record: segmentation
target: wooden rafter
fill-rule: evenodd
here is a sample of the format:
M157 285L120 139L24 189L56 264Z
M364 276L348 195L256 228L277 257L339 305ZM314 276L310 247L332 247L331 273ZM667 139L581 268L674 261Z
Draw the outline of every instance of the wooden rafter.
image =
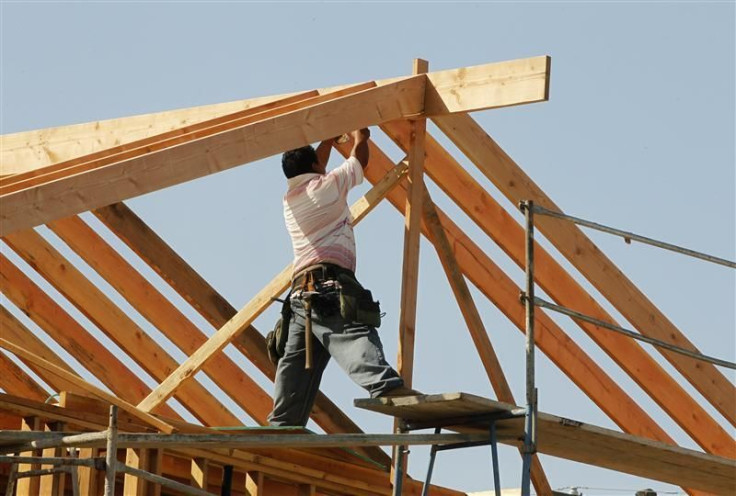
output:
M553 218L538 216L536 223L539 229L547 238L614 306L630 322L643 334L697 352L696 348L684 335L592 242L576 225ZM552 210L561 211L553 202L469 115L455 115L434 118L434 122L500 190L511 201L515 204L522 200L532 200L539 205ZM735 387L714 365L664 350L658 349L677 370L732 424L736 426L736 398Z
M336 136L348 129L365 127L394 119L415 115L422 111L425 83L425 76L413 76L390 84L339 97L250 123L235 126L229 130L119 162L41 184L19 191L0 196L3 206L0 216L0 234L6 234L106 205L264 158L279 152Z
M48 227L54 232L123 296L133 307L185 353L192 353L207 340L207 336L188 319L138 272L80 218L76 216L51 222ZM271 409L272 401L268 394L225 354L218 354L204 369L208 376L237 404L261 425L267 425L267 416Z
M141 379L131 372L126 366L11 262L0 253L0 289L2 293L93 375L118 396L132 403L139 401L148 394L150 390ZM11 315L3 309L2 316L3 331L9 333L5 338L18 344L22 343L29 351L70 372L77 373L45 347L35 346L36 340L31 339L7 317ZM156 412L170 417L178 417L174 410L166 405ZM64 387L64 383L59 382L59 390L77 391L75 387ZM48 376L49 384L57 384L57 379Z
M0 307L0 329L2 329L2 337L7 340L48 361L72 374L76 374L76 372L54 352L4 307ZM42 377L45 382L56 391L74 391L77 389L74 384L52 375L47 374L41 369L35 368L31 362L24 362L37 376Z
M587 323L581 323L580 327L618 364L707 452L736 457L736 449L729 434L636 342L619 334L602 331ZM524 230L457 162L435 139L428 135L426 168L428 174L451 199L523 269L524 263ZM558 303L604 321L615 323L614 319L554 260L544 248L535 244L535 281ZM405 148L408 138L408 127L401 123L389 123L383 127L397 144Z
M295 101L344 89L344 85L305 92L255 98L245 100L67 126L3 135L0 150L0 176L4 177L29 171L165 133L237 112L273 104L279 101ZM548 99L550 62L549 56L529 58L433 72L427 75L431 88L425 94L428 113L464 112L543 101ZM401 77L375 81L377 87L397 82Z
M172 433L174 430L172 426L162 421L150 414L142 411L132 405L68 372L62 368L55 365L43 359L4 339L0 338L0 347L4 348L17 356L31 362L36 366L44 369L53 374L73 383L78 387L91 394L118 407L149 425L165 433Z
M0 388L10 394L19 395L40 401L44 401L48 396L48 392L24 371L4 353L0 351Z
M13 234L5 238L6 243L42 275L145 370L158 380L162 380L172 370L176 369L176 361L157 343L55 249L34 230ZM207 425L224 426L241 425L239 419L233 414L205 388L198 381L193 381L182 389L177 397L192 414Z

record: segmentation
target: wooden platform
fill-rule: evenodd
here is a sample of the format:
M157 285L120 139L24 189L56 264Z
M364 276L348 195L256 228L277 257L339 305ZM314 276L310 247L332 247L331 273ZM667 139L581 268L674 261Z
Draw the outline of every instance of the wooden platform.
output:
M734 494L736 490L736 460L720 457L627 434L540 412L538 417L537 434L538 451L541 453L695 489L721 494ZM519 407L464 393L411 396L379 399L355 399L356 407L378 412L409 421L437 421L458 417L480 415L513 410ZM499 443L521 446L523 438L523 417L497 421ZM456 426L448 428L456 431L487 430L487 424L477 423L460 427Z

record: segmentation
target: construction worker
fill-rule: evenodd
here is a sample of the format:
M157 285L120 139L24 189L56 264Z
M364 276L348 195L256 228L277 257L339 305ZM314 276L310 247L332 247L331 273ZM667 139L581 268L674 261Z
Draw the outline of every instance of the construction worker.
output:
M329 172L325 171L334 140L323 141L316 149L307 146L286 152L282 157L282 167L288 182L288 189L283 201L285 223L291 238L294 254L292 288L285 304L292 308L284 310L283 343L275 378L274 407L269 417L269 424L279 426L303 426L307 424L325 367L332 356L351 379L370 393L371 397L389 396L416 393L403 385L403 380L386 361L376 328L380 323L380 310L369 292L355 280L356 253L354 235L347 200L348 191L363 181L363 170L368 164L370 130L363 129L352 132L353 147L349 158L342 165Z

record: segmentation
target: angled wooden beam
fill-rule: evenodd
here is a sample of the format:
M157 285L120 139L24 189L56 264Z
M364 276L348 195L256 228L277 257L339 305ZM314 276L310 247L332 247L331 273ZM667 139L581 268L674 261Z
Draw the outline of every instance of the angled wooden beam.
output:
M399 118L418 114L422 111L426 78L421 74L389 84L313 105L295 111L236 127L230 130L117 163L0 196L3 206L0 216L0 236L150 192L244 164L290 149L336 136L348 129L360 128Z
M99 209L93 212L103 223L143 260L214 327L218 329L225 325L238 311L223 297L131 210L123 202ZM251 325L245 330L231 343L241 352L265 375L273 381L275 374L275 367L269 360L263 335ZM317 396L312 414L312 419L327 432L362 432L358 426L320 391ZM373 448L358 451L387 467L391 461L382 450ZM405 175L406 167L393 169L391 176L398 180Z
M482 363L498 399L507 403L516 404L510 387L473 299L439 219L435 205L425 187L425 196L423 200L423 219L429 234L429 239L434 245L442 265ZM551 494L552 490L545 474L538 456L532 454L531 479L538 494Z
M161 380L176 368L176 361L141 328L94 285L41 236L36 231L31 230L12 234L5 238L5 242L52 284L61 293L82 312L137 363L157 380ZM230 426L242 424L238 418L233 414L204 387L197 381L193 381L180 390L178 399L194 416L207 425Z
M73 383L85 391L120 408L133 416L163 432L168 433L174 432L174 428L170 425L160 420L149 413L141 411L134 406L112 395L57 366L39 357L28 352L22 348L4 339L0 338L0 347L1 347L17 356L29 361L53 374L61 377L68 381Z
M132 159L171 147L208 137L242 126L274 117L297 110L375 87L375 83L371 82L345 88L325 95L319 95L313 92L288 98L258 107L238 112L135 142L129 143L43 168L10 177L0 181L0 195L3 195L85 172L119 162Z
M140 401L150 390L141 379L134 374L116 357L10 261L0 253L0 291L22 311L26 314L53 339L93 375L119 397L131 403ZM10 319L7 311L3 309L0 322L7 335L6 339L23 346L33 353L71 373L76 373L45 346L38 346L38 339L33 339ZM75 386L47 374L50 384L59 385L59 390L78 391ZM179 417L174 410L166 405L156 412L173 418Z
M212 336L192 354L137 406L145 411L150 411L158 405L162 403L197 373L211 357L220 351L245 329L272 303L273 299L285 291L291 280L292 270L292 264L289 264L218 331ZM351 207L351 213L354 225L361 221L386 195L397 183L399 176L389 174L384 181L378 180L375 186Z
M705 451L728 456L736 454L731 437L638 343L620 335L602 330L586 323L579 323L580 327L660 405ZM428 135L426 169L428 174L452 200L523 269L525 231L442 146ZM614 319L586 292L544 248L535 244L535 279L545 292L560 304L607 322L615 323ZM408 142L408 126L401 123L390 123L383 127L399 146L406 147Z
M689 487L718 494L730 494L736 484L736 460L704 453L643 438L540 412L537 424L537 449L542 453L638 476ZM357 406L399 417L418 420L432 420L455 416L504 412L509 412L519 407L464 393L449 393L408 398L355 400ZM518 446L523 435L523 417L497 421L499 441L503 443ZM478 424L473 430L487 431L487 425Z
M554 322L545 312L537 311L535 315L536 336L537 346L605 413L626 432L675 444L659 425L615 382L568 336ZM440 209L436 211L457 261L465 276L523 333L525 328L523 307L519 302L520 288L471 240ZM372 165L364 171L369 181L377 180L391 164L387 156L376 146L371 149ZM397 187L387 195L387 199L402 213L405 203L406 188ZM341 153L349 153L349 149L340 146Z
M166 298L91 228L78 216L53 221L47 226L54 232L123 296L134 308L186 354L192 353L207 340L207 336L188 319ZM265 391L225 354L218 354L203 369L212 380L237 404L261 425L267 425L267 418L272 406L272 399Z
M623 316L643 334L697 352L697 348L686 337L623 273L611 260L606 257L576 225L549 217L537 216L535 222L541 232L596 288ZM536 204L555 211L561 211L553 202L471 117L466 115L435 117L434 122L500 190L514 205L522 200L533 200ZM732 424L736 426L736 387L713 365L658 348L659 352Z
M48 398L48 392L42 387L5 354L0 351L0 388L9 393L15 395L20 395L32 399L43 401Z
M275 104L288 98L297 100L306 96L330 93L346 87L337 86L300 93L292 93L121 118L10 134L0 136L0 176L8 176L25 172L128 143L200 123L204 121L256 107ZM425 95L427 104L425 108L429 113L463 112L542 101L548 99L550 58L543 56L428 73L429 86ZM401 78L393 78L374 82L379 86L394 83Z
M44 181L65 176L72 172L77 173L90 169L84 165L103 166L126 158L130 158L170 146L172 140L176 140L178 144L228 129L226 127L245 119L254 120L255 115L266 117L265 113L302 103L320 95L317 91L311 91L235 112L201 122L177 128L148 137L107 148L88 154L78 156L44 167L0 178L0 195L40 183L43 176ZM367 85L361 89L372 87Z

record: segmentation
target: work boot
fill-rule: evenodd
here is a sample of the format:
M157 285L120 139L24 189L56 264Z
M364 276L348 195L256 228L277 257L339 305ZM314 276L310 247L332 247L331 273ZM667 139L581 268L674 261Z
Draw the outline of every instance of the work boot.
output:
M414 396L424 394L419 391L409 388L403 385L397 387L384 392L377 398L395 397L402 396Z

